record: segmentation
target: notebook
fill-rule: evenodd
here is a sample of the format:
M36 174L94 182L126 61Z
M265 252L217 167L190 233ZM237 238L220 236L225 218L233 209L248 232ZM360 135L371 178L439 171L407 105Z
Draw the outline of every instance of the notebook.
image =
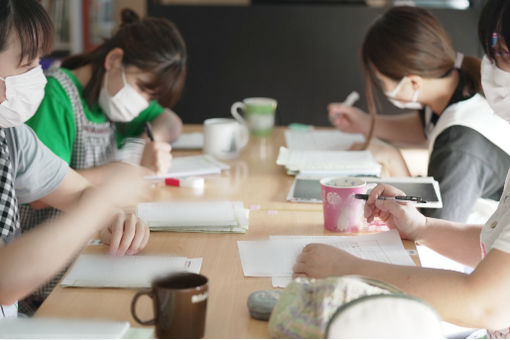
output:
M245 209L242 202L222 201L208 201L186 202L158 202L142 203L137 206L137 216L146 222L152 231L200 232L220 232L245 233L249 226L249 210Z
M381 167L373 157L370 151L320 151L298 150L290 150L281 146L277 160L277 164L285 166L288 173L294 175L299 174L303 175L324 177L329 176L351 176L355 175L372 176L379 176L381 171Z
M177 157L173 159L171 167L167 174L160 176L148 176L145 178L154 180L175 177L182 177L197 176L215 174L220 174L224 170L228 170L230 166L217 160L213 156L207 155L199 155L195 156Z
M185 257L169 256L146 256L142 255L134 256L126 256L118 257L100 254L83 254L78 257L71 269L62 280L61 285L65 287L118 288L149 288L153 279L157 277L166 275L175 272L187 271L196 273L200 273L202 260L201 258L193 259L189 259Z
M0 320L0 338L5 339L87 339L121 339L128 331L130 326L128 322L121 322L94 320L73 320L50 318L4 318Z
M365 138L363 134L358 134L346 133L338 131L324 130L314 130L302 131L289 129L285 131L285 139L288 148L292 150L316 150L321 151L331 150L329 151L347 150L355 144L363 143L365 142Z
M390 184L400 189L408 195L421 197L428 203L420 203L415 206L425 208L442 208L442 201L439 184L433 177L403 177L377 178L367 177L366 180L369 188L374 186L379 183L385 183ZM287 196L287 200L294 202L315 203L322 203L322 195L320 183L320 178L303 176L297 176Z
M172 144L172 149L177 150L185 150L202 149L204 144L204 137L203 133L199 132L195 132L193 133L182 133Z

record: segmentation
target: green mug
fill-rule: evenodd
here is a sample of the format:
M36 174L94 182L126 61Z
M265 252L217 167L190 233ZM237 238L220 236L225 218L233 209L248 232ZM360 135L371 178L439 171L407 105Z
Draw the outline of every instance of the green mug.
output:
M257 97L255 98L247 98L240 102L234 103L231 108L231 115L242 124L246 125L252 133L253 135L260 136L269 136L272 132L275 120L275 113L277 105L277 101L270 98ZM244 117L238 112L240 111L244 112Z

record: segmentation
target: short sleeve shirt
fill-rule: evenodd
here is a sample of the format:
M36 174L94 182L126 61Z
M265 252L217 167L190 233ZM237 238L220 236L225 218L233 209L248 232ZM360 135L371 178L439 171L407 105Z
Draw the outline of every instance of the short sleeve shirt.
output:
M58 80L52 77L47 77L48 81L45 88L45 96L36 113L26 124L32 127L41 141L58 156L70 164L73 154L73 148L76 136L76 131L75 114L72 107L71 100ZM140 136L143 132L145 122L151 121L160 115L165 110L153 100L147 109L143 111L132 121L128 123L117 124L117 143L120 148L125 138ZM64 68L60 69L65 72L70 78L76 87L80 97L86 119L93 123L102 124L108 121L104 112L97 103L91 107L87 103L83 94L84 88L71 71Z

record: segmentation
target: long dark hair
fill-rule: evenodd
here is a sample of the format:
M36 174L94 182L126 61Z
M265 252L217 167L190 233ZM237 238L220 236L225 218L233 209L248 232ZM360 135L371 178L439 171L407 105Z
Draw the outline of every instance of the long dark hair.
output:
M510 1L506 0L488 0L485 5L480 16L478 28L479 38L486 55L492 59L495 57L495 52L492 46L493 33L498 34L499 38L504 40L507 46L510 48Z
M372 124L367 141L367 145L373 133L376 112L379 105L375 102L374 91L379 86L375 76L375 70L398 83L406 75L416 75L426 78L442 78L448 76L454 70L456 58L456 52L448 35L437 19L426 9L408 6L398 6L389 10L372 25L365 37L362 47L362 59L365 71L366 94L369 113L372 117ZM466 87L463 91L473 93L477 92L482 93L480 69L481 65L480 59L475 57L465 57L461 67L466 76Z
M112 38L105 40L102 44L92 51L84 54L69 57L63 61L62 66L71 70L90 64L92 68L92 77L84 89L84 96L87 104L91 107L97 103L105 72L104 63L107 54L114 48L120 48L124 51L123 60L123 66L134 66L145 72L153 74L151 81L139 83L140 88L145 90L164 107L171 107L175 105L181 95L185 80L187 55L185 43L176 26L167 19L148 17L141 20L136 13L129 9L123 9L122 14L122 25Z
M25 60L30 62L38 57L49 53L53 47L54 37L54 30L52 22L49 16L40 3L36 0L0 0L0 52L4 51L7 47L9 36L11 32L17 34L21 47L21 52L19 61L20 65Z

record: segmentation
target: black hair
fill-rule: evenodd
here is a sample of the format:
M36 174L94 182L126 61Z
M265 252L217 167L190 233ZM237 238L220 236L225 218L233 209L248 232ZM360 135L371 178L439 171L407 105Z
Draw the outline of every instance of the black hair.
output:
M0 0L0 53L8 48L9 40L12 31L16 34L20 42L21 48L21 53L18 60L20 64L24 61L30 62L42 55L48 54L52 50L54 39L54 28L50 17L41 4L36 0Z
M507 46L510 48L510 1L506 0L487 0L480 16L478 30L479 38L485 53L489 58L494 59L495 55L495 51L492 47L493 41L493 34L496 33L499 39L503 39Z

